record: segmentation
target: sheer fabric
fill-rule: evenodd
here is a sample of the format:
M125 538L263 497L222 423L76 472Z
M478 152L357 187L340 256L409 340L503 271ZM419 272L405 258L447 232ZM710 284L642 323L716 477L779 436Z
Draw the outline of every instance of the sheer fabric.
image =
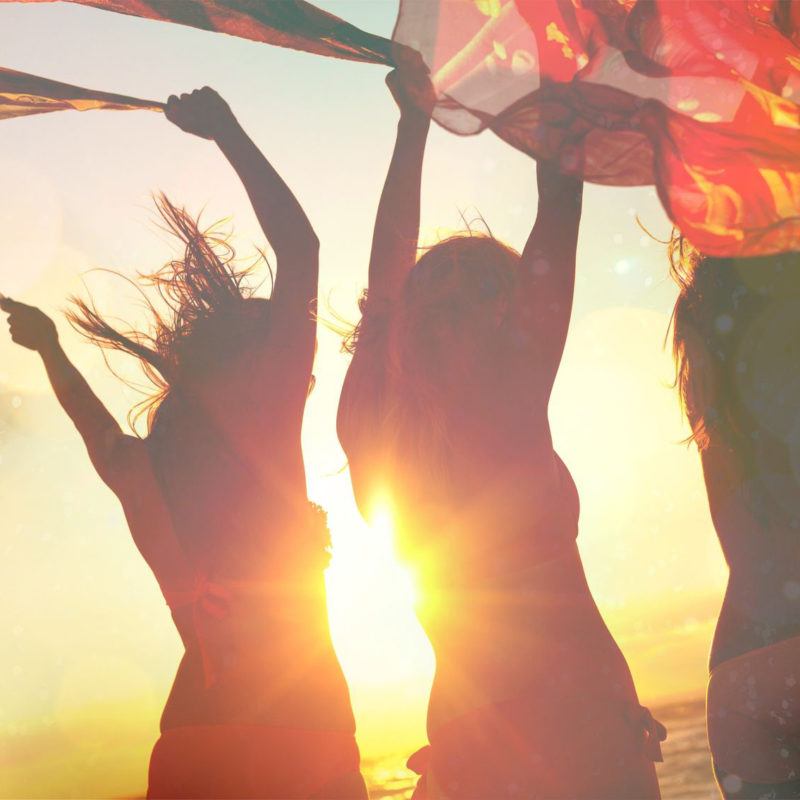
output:
M433 118L449 130L467 136L489 128L508 143L537 159L557 159L562 169L594 183L619 186L654 185L668 216L699 251L716 256L764 255L797 248L800 225L800 0L419 0L402 0L393 42L365 32L301 0L69 0L96 8L191 26L324 55L390 65L398 45L419 50L429 66L439 99ZM29 90L36 103L5 100L0 112L6 117L91 103L91 107L120 107L115 96L50 94L45 86ZM122 107L155 107L153 103L122 98Z
M8 69L0 68L0 120L23 116L71 109L76 110L104 109L121 110L133 110L137 109L158 110L163 109L163 104L151 101L87 89Z
M430 67L440 101L434 119L457 134L473 134L488 128L517 148L538 159L558 159L563 170L595 183L620 186L655 185L667 214L696 247L708 254L723 256L768 254L796 247L800 232L800 2L781 0L476 0L403 0L394 39L419 50Z

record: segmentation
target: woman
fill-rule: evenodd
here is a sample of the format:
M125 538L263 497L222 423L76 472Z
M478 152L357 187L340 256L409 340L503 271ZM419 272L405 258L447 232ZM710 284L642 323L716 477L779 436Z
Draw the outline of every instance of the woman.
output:
M671 245L671 262L680 290L673 317L673 344L680 395L700 453L712 519L729 569L729 579L712 646L707 708L709 740L718 782L727 798L800 798L800 484L798 438L800 411L797 343L800 339L800 252L740 260L706 257L695 252L680 236Z
M318 274L318 241L298 201L239 125L226 103L209 88L169 99L166 116L185 131L216 141L242 180L277 259L277 274L270 300L252 297L226 243L202 232L193 219L163 198L160 207L166 223L185 245L184 260L172 262L150 278L170 312L155 316L151 334L123 333L106 322L92 306L79 301L70 321L97 343L135 355L162 390L149 411L149 435L143 440L125 434L62 351L54 324L39 310L5 298L13 341L39 352L58 400L79 430L98 474L120 499L134 540L162 587L185 649L161 722L161 735L151 757L148 797L365 798L348 691L329 636L323 578L327 555L327 532L323 517L307 500L300 434L315 348L315 309Z
M415 798L658 798L654 765L663 731L639 704L627 664L606 627L590 594L576 545L579 498L567 468L553 450L546 409L570 321L582 187L551 164L538 165L539 209L535 226L522 255L488 235L458 235L429 248L416 262L422 162L434 94L421 61L406 61L387 81L401 111L396 145L377 216L363 316L349 344L354 354L339 406L338 435L348 456L356 500L368 519L379 502L392 506L401 550L414 563L424 596L418 613L435 650L437 667L428 710L429 746L413 756L408 765L422 774Z

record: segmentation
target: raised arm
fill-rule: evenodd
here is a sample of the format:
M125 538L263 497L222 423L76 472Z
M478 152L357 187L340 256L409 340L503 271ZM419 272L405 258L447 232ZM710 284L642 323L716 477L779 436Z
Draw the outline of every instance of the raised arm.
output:
M553 163L539 161L537 165L538 207L536 220L521 257L519 282L514 311L517 323L526 335L523 339L530 342L536 356L527 362L536 371L535 379L545 401L549 398L563 352L571 315L574 290L577 242L581 215L583 183L581 179L563 175Z
M82 437L93 465L104 482L118 492L119 460L127 440L136 441L133 437L125 436L117 422L93 392L84 378L67 357L60 344L56 328L52 320L39 309L7 298L1 298L0 309L8 314L8 322L12 341L24 347L39 353L56 397Z
M404 281L416 262L420 217L420 200L423 159L430 122L430 116L436 100L426 67L418 53L404 50L398 58L401 65L387 76L387 84L400 109L400 116L394 150L377 212L369 268L368 286L369 296L374 299L391 301L398 297Z
M242 181L261 227L275 254L277 265L275 281L271 302L270 328L274 338L293 351L295 358L305 356L309 372L313 358L316 324L314 315L316 302L319 267L319 242L305 213L290 189L238 123L229 106L214 90L206 87L188 94L169 97L166 108L166 117L183 130L216 142Z
M192 575L186 558L173 531L171 519L154 476L144 441L136 437L125 435L116 421L93 392L84 378L68 358L60 345L56 328L52 320L37 308L0 296L0 309L8 314L8 321L12 340L21 346L39 353L57 399L78 430L85 444L91 461L100 477L120 499L128 521L134 542L153 571L167 599L189 594L192 587Z

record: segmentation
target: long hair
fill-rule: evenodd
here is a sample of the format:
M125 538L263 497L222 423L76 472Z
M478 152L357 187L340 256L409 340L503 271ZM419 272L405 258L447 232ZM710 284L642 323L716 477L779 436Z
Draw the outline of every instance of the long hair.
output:
M785 392L787 379L798 371L799 362L787 332L787 321L798 317L800 302L800 253L790 252L777 255L739 259L702 256L676 231L669 245L671 272L680 289L671 320L673 354L676 366L676 386L692 431L690 438L701 450L716 442L733 448L748 471L755 468L755 450L769 437L785 442L789 433L787 420L800 417L800 398ZM783 403L784 408L776 415L777 404Z
M111 324L98 310L92 299L70 298L73 307L67 311L67 318L74 328L101 347L126 353L137 358L146 376L154 387L153 394L132 408L128 418L132 426L138 416L146 412L148 430L152 430L158 409L173 389L178 388L184 380L195 376L234 353L252 329L254 315L245 313L245 302L250 301L254 290L246 282L256 263L240 266L228 238L214 226L201 230L199 221L162 194L156 197L156 206L168 232L176 237L184 247L183 258L170 261L154 273L138 275L143 285L152 288L165 310L159 310L146 293L142 292L152 323L149 331L122 330ZM257 324L267 324L268 300L259 300L263 306Z
M520 254L490 235L470 232L448 238L424 251L406 280L401 297L391 308L380 308L366 293L359 302L363 317L343 343L347 352L371 352L374 371L381 376L383 428L395 460L402 454L419 476L440 479L446 476L449 453L453 441L450 420L454 400L447 383L454 375L452 341L463 342L464 347L479 347L480 330L469 331L487 303L512 295Z

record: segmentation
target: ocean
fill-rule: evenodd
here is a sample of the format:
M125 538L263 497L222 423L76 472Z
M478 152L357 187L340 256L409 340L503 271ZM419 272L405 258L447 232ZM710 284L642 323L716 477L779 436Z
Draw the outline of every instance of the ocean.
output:
M691 701L670 704L652 708L654 716L668 728L668 738L662 745L664 762L657 765L663 800L719 800L720 795L713 778L705 730L705 708L703 698ZM369 787L371 800L407 800L411 795L417 776L405 767L406 754L374 760L362 760L362 770Z

